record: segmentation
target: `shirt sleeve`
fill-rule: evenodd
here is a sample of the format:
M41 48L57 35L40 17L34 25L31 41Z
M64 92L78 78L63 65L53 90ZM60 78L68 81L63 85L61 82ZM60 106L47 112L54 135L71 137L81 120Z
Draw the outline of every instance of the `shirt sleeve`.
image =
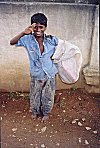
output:
M22 46L26 47L26 45L28 41L28 35L26 35L24 36L19 39L17 44L14 45L16 46Z

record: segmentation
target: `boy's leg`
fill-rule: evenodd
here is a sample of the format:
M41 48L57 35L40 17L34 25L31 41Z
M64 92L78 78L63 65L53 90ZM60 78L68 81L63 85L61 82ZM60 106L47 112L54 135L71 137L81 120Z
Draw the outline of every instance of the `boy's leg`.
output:
M38 81L33 78L31 78L30 89L30 109L31 109L34 116L32 117L38 116L36 115L40 114L40 105L41 101L40 103L41 91L41 87L39 81Z
M55 78L51 78L53 79L48 79L44 84L42 90L42 95L41 99L43 108L43 116L44 114L43 120L48 119L48 115L51 111L53 107L54 103L55 88Z

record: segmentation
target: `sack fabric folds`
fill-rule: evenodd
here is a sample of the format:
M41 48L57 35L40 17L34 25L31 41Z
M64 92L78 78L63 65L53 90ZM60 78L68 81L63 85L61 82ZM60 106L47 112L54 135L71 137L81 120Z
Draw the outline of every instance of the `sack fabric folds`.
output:
M80 49L76 46L68 41L66 41L59 39L58 42L58 46L57 44L56 49L54 55L53 54L52 58L54 61L55 64L56 62L58 69L58 73L62 81L63 82L69 84L75 83L79 78L79 74L81 69L82 61L82 55Z

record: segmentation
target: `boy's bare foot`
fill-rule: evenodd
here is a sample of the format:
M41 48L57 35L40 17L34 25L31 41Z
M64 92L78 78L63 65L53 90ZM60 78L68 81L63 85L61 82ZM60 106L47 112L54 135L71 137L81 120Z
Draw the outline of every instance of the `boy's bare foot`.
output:
M49 120L49 116L47 115L48 116L43 116L42 121L43 122L45 122Z
M29 109L29 113L32 113L32 109Z

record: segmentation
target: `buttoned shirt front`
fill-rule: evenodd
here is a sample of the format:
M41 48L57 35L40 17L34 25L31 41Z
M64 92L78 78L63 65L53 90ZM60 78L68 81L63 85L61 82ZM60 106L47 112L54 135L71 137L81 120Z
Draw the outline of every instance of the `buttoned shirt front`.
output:
M50 37L46 36L46 34L44 34L44 39L43 44L44 48L44 52L41 54L40 50L39 45L34 35L35 34L28 34L30 35L26 35L22 37L21 37L16 45L17 46L24 46L27 50L29 56L30 64L30 72L31 76L38 80L43 80L47 77L46 76L50 78L54 78L56 74L58 71L56 65L54 64L52 59L51 58L53 55L55 51L55 48L58 44L58 39L55 37L54 36Z

